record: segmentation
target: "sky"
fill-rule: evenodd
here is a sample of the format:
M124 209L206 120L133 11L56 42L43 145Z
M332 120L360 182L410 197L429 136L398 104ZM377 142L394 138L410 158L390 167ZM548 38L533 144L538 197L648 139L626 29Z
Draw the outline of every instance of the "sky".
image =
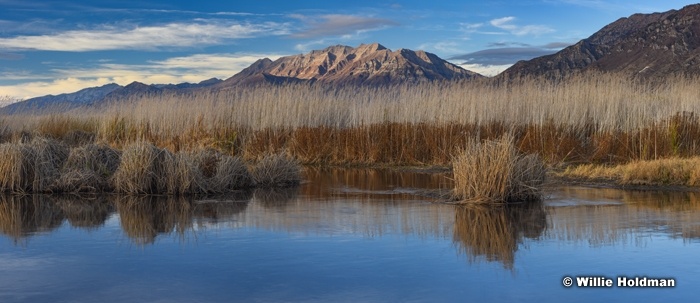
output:
M516 62L555 52L591 35L607 24L635 13L649 13L679 9L694 2L675 0L614 0L608 1L592 0L414 1L381 0L329 1L225 1L213 0L181 1L126 0L84 1L0 0L0 100L14 100L46 95L74 92L84 88L114 83L125 85L135 81L151 84L198 82L215 77L226 80L258 59L300 54L338 44L353 46L377 42L392 50L403 48L428 51L463 67L487 75L494 75Z

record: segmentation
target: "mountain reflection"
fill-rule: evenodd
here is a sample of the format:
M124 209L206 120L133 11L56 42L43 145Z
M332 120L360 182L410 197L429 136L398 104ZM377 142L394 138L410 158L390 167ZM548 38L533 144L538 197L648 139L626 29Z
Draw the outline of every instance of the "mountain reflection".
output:
M544 207L540 202L524 205L490 206L459 206L455 208L455 219L453 240L461 251L469 257L472 262L482 257L489 261L498 261L503 263L504 267L512 269L515 259L515 254L524 238L536 239L540 237L547 227L547 217Z

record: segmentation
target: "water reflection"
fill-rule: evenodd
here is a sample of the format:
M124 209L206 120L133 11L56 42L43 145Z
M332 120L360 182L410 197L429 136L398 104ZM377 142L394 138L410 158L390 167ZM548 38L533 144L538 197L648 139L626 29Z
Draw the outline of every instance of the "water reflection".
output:
M297 198L299 191L299 187L290 187L286 188L259 188L255 190L254 195L254 201L265 208L272 209L284 209L289 203Z
M192 203L185 198L179 197L139 196L123 196L116 199L116 207L119 213L120 223L125 234L137 244L151 244L155 242L156 237L160 234L168 234L175 232L182 237L186 231L191 230L192 224Z
M460 206L455 208L454 240L460 251L468 256L471 262L481 257L489 261L497 261L502 262L505 268L512 269L515 261L515 254L524 238L536 239L540 237L547 227L547 216L544 206L540 203L524 205L498 206Z
M11 238L16 245L22 245L26 244L27 238L37 232L44 232L53 230L61 225L63 220L63 215L61 209L54 203L49 202L42 196L37 195L25 196L16 196L0 195L0 232Z
M700 192L651 192L565 187L555 189L544 204L519 205L504 207L463 207L433 203L422 191L445 189L445 175L384 170L308 170L305 185L297 188L245 191L226 196L203 198L181 198L150 196L97 196L88 198L68 196L0 196L0 231L17 245L27 245L29 238L37 233L53 231L65 221L74 227L92 230L103 228L106 222L118 222L123 233L136 245L152 245L161 237L187 238L187 234L204 232L208 229L226 229L232 232L241 227L270 231L328 236L342 235L380 237L388 234L414 236L431 239L451 239L458 251L472 261L501 262L506 269L513 269L518 251L530 241L548 240L582 242L593 246L631 244L643 245L650 233L692 241L700 240Z
M556 190L548 203L548 211L551 216L551 227L548 231L548 237L560 240L586 242L592 246L626 244L644 245L649 233L662 233L674 238L682 238L688 241L700 239L700 193L687 192L636 191L602 188L567 187Z
M230 221L238 215L243 213L247 208L253 196L253 191L249 190L246 190L228 194L224 196L218 196L212 199L200 199L194 201L193 217L195 218L197 226L204 226L210 223L216 224L220 222L225 222Z
M106 197L102 196L88 197L78 197L70 195L66 196L49 196L45 197L45 201L50 204L53 202L60 208L62 213L71 225L74 227L89 229L97 229L103 226L111 214L115 211L113 203L110 203Z
M414 195L433 196L453 187L450 179L446 173L439 173L424 171L401 171L389 169L319 169L306 169L305 174L309 183L301 188L302 194L317 198L326 198L342 196L360 196L366 199L386 199L388 195L404 198L415 198Z

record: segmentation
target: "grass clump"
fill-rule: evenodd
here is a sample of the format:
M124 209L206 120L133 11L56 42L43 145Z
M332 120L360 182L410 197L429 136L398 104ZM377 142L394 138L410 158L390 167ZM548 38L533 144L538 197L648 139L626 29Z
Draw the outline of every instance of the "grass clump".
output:
M218 153L219 160L216 166L216 171L212 178L212 187L224 192L234 190L250 188L254 186L253 178L246 165L240 157L232 157Z
M30 191L32 182L34 175L34 168L36 155L33 149L26 145L22 144L6 143L0 145L0 186L3 191L7 191L15 193L24 193Z
M162 178L165 174L165 170L162 164L164 156L166 156L164 151L149 143L143 142L135 142L124 149L119 167L112 178L112 183L116 191L121 193L138 194L156 194L165 189L166 185Z
M263 157L253 168L251 173L256 186L261 187L287 187L300 184L301 180L301 165L295 160L282 153L278 153L276 154L269 154Z
M504 135L500 140L482 142L475 140L471 140L468 145L457 153L453 160L453 166L455 187L453 191L454 198L464 203L474 202L479 203L504 203L538 201L542 196L540 188L544 181L546 169L539 156L534 154L524 155L518 152L511 135Z
M3 191L17 193L42 192L50 192L53 183L60 175L60 170L67 158L68 154L68 148L63 144L51 139L38 137L27 143L5 143L0 146L0 189Z
M89 144L81 147L72 148L62 169L59 176L51 186L52 192L100 192L113 190L109 179L115 172L119 165L121 153L117 150L113 149L105 145Z

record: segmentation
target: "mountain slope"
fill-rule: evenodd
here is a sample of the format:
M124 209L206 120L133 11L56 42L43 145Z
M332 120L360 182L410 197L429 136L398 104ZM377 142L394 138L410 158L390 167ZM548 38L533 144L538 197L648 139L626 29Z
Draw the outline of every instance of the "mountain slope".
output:
M686 6L680 10L672 10L664 13L636 14L626 18L622 18L606 26L591 36L554 54L540 57L527 61L520 61L502 73L505 77L526 76L543 76L551 78L563 77L579 72L594 71L617 72L648 78L662 77L676 73L700 74L700 4Z
M226 80L217 86L225 87L266 82L270 83L291 82L322 82L338 84L361 84L376 85L435 80L451 80L481 77L481 75L461 68L441 59L433 54L422 51L414 51L406 49L392 51L377 43L360 46L356 48L340 45L332 46L322 50L316 50L306 54L283 57L275 61L264 59L258 61L238 74Z
M126 86L121 86L113 83L98 87L87 88L76 92L57 95L50 95L38 97L15 103L0 108L0 114L15 114L32 113L36 114L45 113L56 113L65 112L80 107L121 101L140 97L149 94L159 94L165 92L185 92L197 89L210 87L218 84L223 81L219 79L213 78L195 84L191 83L169 84L158 84L148 85L138 82L133 82Z
M0 114L10 114L34 112L46 112L51 111L58 112L65 111L88 104L92 102L103 98L114 91L120 89L121 86L113 83L98 87L85 88L77 92L57 95L50 95L33 98L23 101L7 105L7 106L0 108Z

